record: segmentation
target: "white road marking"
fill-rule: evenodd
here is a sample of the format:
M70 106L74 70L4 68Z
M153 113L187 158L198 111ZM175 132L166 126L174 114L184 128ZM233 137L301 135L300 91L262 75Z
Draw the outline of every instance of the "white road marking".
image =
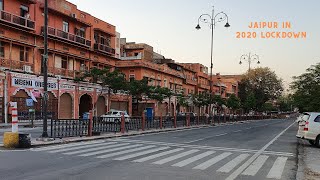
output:
M281 132L273 139L257 152L250 158L244 163L235 171L228 177L227 176L226 180L233 180L237 178L253 161L259 156L274 142L284 133L293 125L296 123L294 122Z
M143 162L157 158L163 156L177 152L182 151L180 150L184 150L184 148L177 148L179 149L175 149L168 151L157 154L156 154L149 156L139 159L132 161L135 162Z
M160 164L158 165L164 164L169 162L183 157L199 151L200 150L193 149L195 150L190 150L176 155L165 158L158 161L153 162L152 164Z
M185 144L192 143L200 141L214 137L217 137L229 134L227 133L223 133L221 134L220 134L212 136L199 139L191 141L185 142L183 143Z
M96 144L106 142L103 140L99 141L91 141L87 142L75 143L68 144L58 145L46 147L40 148L29 149L32 151L45 151L49 150L60 149L64 148L69 147L81 146L91 144Z
M122 144L106 145L102 146L104 147L92 148L86 149L75 151L67 152L62 154L68 155L71 155L83 153L88 152L100 150L113 148L121 146L129 145L131 143L122 143Z
M260 169L266 161L267 160L269 156L263 155L261 155L241 174L243 175L247 175L252 176L256 175L256 174Z
M107 141L123 142L127 142L134 143L134 142L139 143L156 145L169 146L175 147L201 149L206 150L227 151L232 152L251 153L255 153L259 151L260 150L244 149L233 148L219 147L208 146L194 145L186 144L174 143L160 142L141 140L135 140L120 138L122 139L111 139ZM274 155L285 156L294 156L294 154L293 153L281 152L267 151L263 151L262 154Z
M287 157L278 157L270 170L267 176L267 178L280 179L281 179L282 174L287 160Z
M233 153L228 152L224 152L226 153L223 153L209 160L198 165L193 168L193 169L197 169L204 170L220 161L225 158L231 155Z
M87 145L74 147L67 148L61 149L50 151L49 152L49 153L53 153L62 152L76 150L80 149L89 148L103 146L117 143L115 142L107 142L109 143L94 144Z
M123 151L111 153L111 154L102 155L97 157L98 158L106 158L115 156L129 153L142 150L152 148L156 146L152 145L148 145L150 146L146 146L138 148L131 149Z
M153 153L159 151L171 148L169 147L162 147L158 148L145 151L132 154L126 155L128 156L123 156L118 158L112 159L115 160L124 160L140 156L147 154Z
M109 149L102 151L97 151L89 153L78 155L81 156L85 157L90 156L100 154L106 153L114 151L117 151L130 148L142 146L142 144L138 144L134 145L126 146L122 147Z
M227 173L229 172L239 164L251 155L248 154L242 154L238 156L237 157L230 161L226 164L217 170L219 172L223 172Z
M203 153L192 157L184 160L172 165L172 166L181 167L185 166L191 163L201 159L210 155L216 152L214 151L208 151Z

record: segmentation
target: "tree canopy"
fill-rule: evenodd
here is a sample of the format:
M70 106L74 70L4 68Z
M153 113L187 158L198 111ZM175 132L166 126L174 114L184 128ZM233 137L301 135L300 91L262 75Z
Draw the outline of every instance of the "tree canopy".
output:
M281 79L276 75L274 71L273 71L268 68L255 68L257 69L252 69L245 74L244 74L242 79L239 85L239 97L241 100L241 102L244 106L245 110L249 110L251 109L258 110L262 111L265 103L270 100L276 99L282 95L283 89L283 84Z
M315 111L319 112L320 110L320 63L317 64L312 66L306 70L306 72L299 76L293 77L294 80L291 85L291 89L292 89L294 93L292 97L294 102L294 105L299 108L300 111Z

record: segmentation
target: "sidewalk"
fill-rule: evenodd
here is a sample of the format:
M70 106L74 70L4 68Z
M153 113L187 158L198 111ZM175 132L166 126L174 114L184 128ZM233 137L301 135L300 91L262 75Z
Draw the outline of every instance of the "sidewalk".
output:
M2 129L11 128L12 126L12 124L10 123L4 124L6 123L0 123L0 129ZM19 122L18 125L20 127L29 127L31 126L31 122ZM42 120L40 123L40 121L36 121L35 123L34 121L34 126L37 127L42 126L43 124ZM50 125L50 121L48 121L48 125Z
M298 139L297 143L299 143L298 146L298 170L296 179L299 180L316 180L320 179L320 148L319 148L312 146L305 140Z

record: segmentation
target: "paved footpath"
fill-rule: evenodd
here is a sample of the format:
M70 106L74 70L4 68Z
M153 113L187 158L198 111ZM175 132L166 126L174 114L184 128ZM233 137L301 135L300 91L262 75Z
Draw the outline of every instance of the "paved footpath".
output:
M108 139L39 147L26 150L8 151L9 150L0 151L0 172L3 179L28 179L32 180L43 179L108 179L112 180L123 179L137 180L144 179L160 180L167 179L218 179L243 179L247 180L268 179L295 179L297 170L297 153L296 124L291 120L262 120L247 123L205 128L183 130Z

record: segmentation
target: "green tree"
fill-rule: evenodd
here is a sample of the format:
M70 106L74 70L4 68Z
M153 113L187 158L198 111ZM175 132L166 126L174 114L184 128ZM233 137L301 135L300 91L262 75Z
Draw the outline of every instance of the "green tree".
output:
M294 78L293 76L294 80L291 85L291 88L294 92L292 97L294 102L294 105L299 108L300 111L320 111L320 63L317 64L312 66L306 70L306 72L299 76L295 77Z
M222 107L224 105L226 105L226 101L219 95L214 95L212 100L216 106L219 113L221 113Z
M268 68L257 68L249 71L245 74L243 75L242 79L239 84L239 98L241 99L241 103L246 107L252 109L258 110L262 110L262 108L265 103L265 102L279 98L282 94L283 90L283 84L281 79L276 75L274 71L273 71ZM249 104L254 106L255 107L248 106ZM253 98L255 98L255 101L253 101Z
M76 82L85 81L96 84L98 84L103 88L98 96L99 97L106 90L108 90L108 103L110 107L110 98L111 90L116 90L114 91L121 90L127 90L127 83L124 76L121 72L117 70L111 71L111 69L109 68L99 69L94 67L88 71L83 72L78 74L78 75L75 79ZM96 100L93 104L93 109L94 113L95 113L97 101Z
M233 94L227 99L226 105L227 103L227 107L231 108L232 110L236 110L240 108L240 99Z
M150 86L148 86L148 79L145 78L141 80L131 80L128 84L127 89L130 95L132 95L132 98L137 100L137 104L138 112L132 112L138 115L139 115L143 112L139 112L139 101L141 101L143 100L143 96L147 96L147 94L150 90Z
M204 106L208 106L212 101L210 97L211 97L209 93L208 92L204 92L202 93L194 94L190 97L192 97L192 101L195 106L199 108L199 114L197 115L201 115L201 113L200 108Z
M256 99L253 92L249 93L244 102L244 107L247 112L250 110L255 110L256 104Z
M273 106L273 104L269 102L265 102L262 109L264 111L276 111L277 109L277 107Z

